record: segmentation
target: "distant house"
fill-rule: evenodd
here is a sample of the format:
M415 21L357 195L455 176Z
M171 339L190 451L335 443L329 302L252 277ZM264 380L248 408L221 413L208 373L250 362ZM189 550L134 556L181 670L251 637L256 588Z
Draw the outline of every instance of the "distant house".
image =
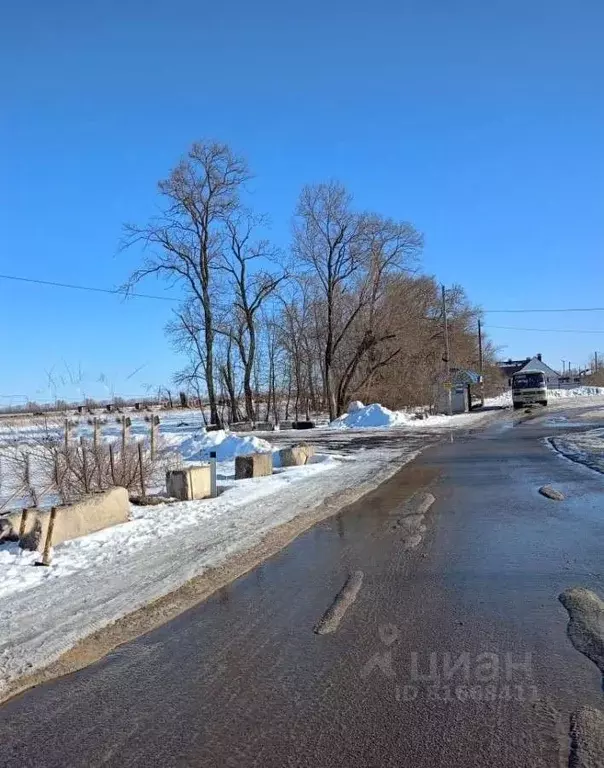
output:
M554 370L542 361L542 355L538 354L531 358L526 358L522 360L511 360L504 361L498 364L503 375L507 377L511 385L511 378L514 374L522 371L526 372L531 371L540 371L545 374L547 388L558 388L560 385L560 375Z
M529 357L519 360L514 360L510 359L498 363L498 366L503 375L509 380L513 375L521 370L526 364L530 362L531 358Z

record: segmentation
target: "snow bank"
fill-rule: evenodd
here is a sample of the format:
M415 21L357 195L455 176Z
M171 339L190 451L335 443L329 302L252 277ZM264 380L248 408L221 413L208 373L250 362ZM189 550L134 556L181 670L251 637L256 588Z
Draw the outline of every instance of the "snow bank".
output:
M604 387L584 386L568 389L548 389L548 398L554 399L559 398L570 398L590 396L600 396L604 395Z
M378 403L363 406L336 419L329 424L330 428L384 428L396 426L409 421L409 418L403 414L392 411Z
M347 409L347 413L350 414L355 413L364 408L364 404L359 400L351 401Z
M570 389L548 389L548 400L553 400L586 397L604 396L604 387L583 386ZM503 407L512 404L512 395L510 389L500 395L490 398L485 399L485 406L499 406Z
M162 435L164 445L179 452L184 462L197 462L209 459L210 451L216 451L218 462L231 461L237 456L248 455L254 453L271 452L271 445L267 441L252 435L243 437L228 433L223 430L219 431L182 436L177 434L168 436Z

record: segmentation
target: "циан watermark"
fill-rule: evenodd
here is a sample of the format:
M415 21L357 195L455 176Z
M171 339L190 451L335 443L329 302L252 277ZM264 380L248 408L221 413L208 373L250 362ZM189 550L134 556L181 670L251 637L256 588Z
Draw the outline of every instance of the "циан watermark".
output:
M537 698L537 690L533 682L532 653L495 652L489 651L473 654L466 652L410 652L405 659L403 654L395 654L396 643L400 636L398 628L390 623L379 627L378 636L384 648L373 655L362 668L360 673L362 680L379 673L394 682L394 694L397 701L413 701L423 698L433 701L448 702L470 701L479 702L514 701L518 702L533 701Z

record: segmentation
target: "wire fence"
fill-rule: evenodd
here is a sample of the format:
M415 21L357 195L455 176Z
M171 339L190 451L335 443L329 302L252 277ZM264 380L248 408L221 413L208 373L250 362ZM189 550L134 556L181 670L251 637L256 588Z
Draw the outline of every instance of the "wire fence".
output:
M5 444L0 451L0 514L16 508L34 508L43 505L72 503L88 495L104 491L117 486L125 487L131 495L136 494L145 497L151 487L158 483L167 469L178 463L178 459L171 453L162 450L159 440L159 417L152 418L147 436L134 440L130 433L130 419L123 416L120 420L121 433L118 439L108 442L103 440L101 423L96 418L92 423L92 436L74 436L74 425L67 420L62 425L47 419L36 425L35 435L24 437L17 432L12 443Z

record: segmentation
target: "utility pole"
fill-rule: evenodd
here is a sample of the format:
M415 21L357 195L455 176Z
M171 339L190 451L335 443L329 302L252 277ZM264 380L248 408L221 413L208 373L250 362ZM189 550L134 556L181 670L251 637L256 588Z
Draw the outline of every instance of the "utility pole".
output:
M450 364L449 353L450 355L448 328L448 324L445 287L443 283L441 286L442 300L445 347L446 375L446 383L448 395L448 407L449 415L452 415L452 399L450 373Z
M597 375L598 371L598 353L596 350L594 354L595 368L595 372Z
M484 391L483 368L483 359L482 336L481 320L482 319L478 318L478 341L479 363L479 372L481 379L480 387L481 397L481 406L484 406Z

